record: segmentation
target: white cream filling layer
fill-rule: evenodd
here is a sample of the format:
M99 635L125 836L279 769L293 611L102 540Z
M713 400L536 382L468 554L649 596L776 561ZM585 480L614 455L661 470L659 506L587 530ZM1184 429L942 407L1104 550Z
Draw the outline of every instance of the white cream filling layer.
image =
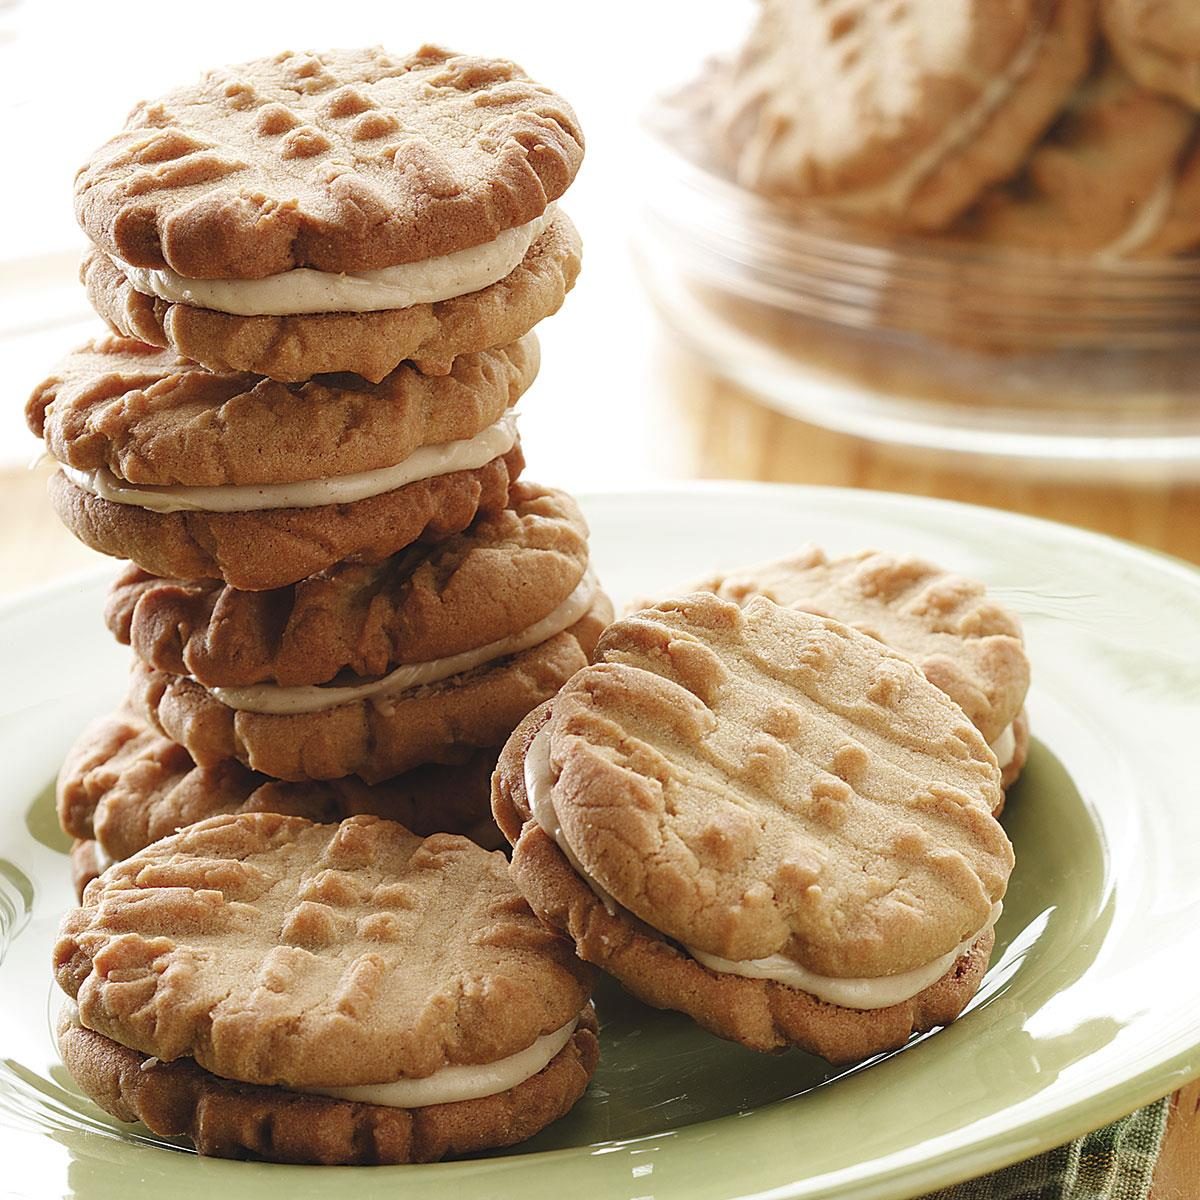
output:
M559 1029L538 1038L526 1049L492 1063L447 1066L426 1077L398 1080L393 1082L334 1088L286 1088L286 1090L396 1108L412 1108L477 1099L507 1091L539 1073L567 1044L579 1023L578 1017ZM67 999L66 1004L74 1024L85 1029L76 1002ZM142 1068L157 1060L150 1058Z
M394 1082L336 1088L315 1088L291 1089L350 1101L399 1108L415 1108L482 1098L507 1091L537 1074L566 1046L578 1024L577 1018L558 1030L540 1037L524 1050L492 1063L448 1066L425 1077L398 1080Z
M1123 259L1137 252L1160 230L1170 211L1177 182L1172 172L1166 176L1140 207L1133 221L1118 237L1094 255L1097 262L1109 262Z
M923 966L896 975L868 978L841 978L818 975L781 953L754 960L732 961L688 947L689 954L704 965L717 972L773 981L807 992L826 1002L857 1010L869 1010L889 1007L911 999L946 974L961 955L965 954L979 937L994 925L1001 913L1002 904L996 903L985 925L950 952Z
M475 469L510 451L517 439L516 416L510 410L493 425L471 438L420 447L395 466L315 480L261 485L192 486L133 485L120 479L105 467L86 472L60 462L60 469L73 483L104 500L163 513L183 511L236 512L349 504L389 492L411 483L459 471Z
M878 977L832 977L814 973L781 953L757 960L732 961L685 946L688 953L701 964L716 972L775 981L805 992L825 1002L859 1010L881 1009L911 999L946 973L957 959L996 922L1003 906L997 903L983 926L952 951L927 964L902 973ZM572 867L600 899L611 916L620 911L619 902L589 875L565 838L553 801L554 776L549 753L549 728L547 724L530 742L524 761L524 782L531 813L538 825L555 841Z
M389 695L440 681L531 648L568 629L583 617L592 605L599 583L590 568L566 600L540 620L517 634L449 657L404 665L377 679L360 684L334 684L286 687L268 684L234 688L216 687L209 689L212 695L228 707L240 711L280 715L318 712L359 700Z
M1002 770L1012 762L1016 751L1016 740L1014 726L1010 723L989 747L997 759L998 766Z
M491 242L430 259L359 273L338 273L299 268L257 280L195 279L184 277L170 269L137 268L114 256L114 261L136 291L171 302L242 316L277 316L333 312L358 313L407 308L418 304L433 303L472 293L503 279L520 263L551 222L555 207L551 204L541 216L521 226L506 230Z

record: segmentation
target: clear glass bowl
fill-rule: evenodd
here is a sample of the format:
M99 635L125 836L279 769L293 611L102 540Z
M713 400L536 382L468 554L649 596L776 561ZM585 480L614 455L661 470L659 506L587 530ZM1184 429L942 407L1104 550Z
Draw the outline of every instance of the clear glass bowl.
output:
M648 201L638 238L639 262L656 303L674 330L717 370L777 408L807 421L872 440L961 452L1067 463L1084 473L1120 465L1155 478L1200 474L1200 259L1110 262L1043 257L932 237L892 236L777 206L698 165L658 138L648 159Z

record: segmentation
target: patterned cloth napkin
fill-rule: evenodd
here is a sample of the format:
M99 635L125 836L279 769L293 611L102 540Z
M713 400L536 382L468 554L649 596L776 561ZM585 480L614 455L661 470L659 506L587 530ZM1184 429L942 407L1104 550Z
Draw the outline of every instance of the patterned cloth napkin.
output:
M987 1176L932 1193L921 1200L1147 1200L1166 1125L1169 1097L1142 1109L1121 1120L1060 1147Z

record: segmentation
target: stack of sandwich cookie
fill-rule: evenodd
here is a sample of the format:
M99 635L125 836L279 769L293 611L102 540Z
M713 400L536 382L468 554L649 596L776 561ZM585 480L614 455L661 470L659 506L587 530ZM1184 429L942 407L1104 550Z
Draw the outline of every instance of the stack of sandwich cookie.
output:
M319 1162L414 1161L519 1141L563 1113L581 1095L597 1059L584 970L502 881L504 865L465 839L497 845L488 781L500 748L522 718L584 666L612 611L589 563L586 524L568 495L525 482L514 409L539 369L534 325L558 309L580 270L579 236L557 205L582 162L583 141L570 106L508 62L425 48L403 58L377 50L282 55L213 72L136 110L77 175L76 213L92 244L82 267L89 298L113 332L74 351L29 399L26 419L59 467L50 488L59 517L88 546L131 561L112 589L106 615L112 633L136 652L128 702L82 734L60 772L57 805L85 906L66 981L81 1007L63 1026L63 1057L80 1082L114 1114L191 1138L202 1152ZM179 1039L149 1037L132 1007L98 1015L82 960L105 996L135 997L158 975L143 951L166 970L154 1023ZM137 913L184 938L171 950L132 937ZM220 1003L225 988L229 1022L194 1022L195 1045L181 1026ZM345 1036L380 1025L380 1036L346 1057ZM113 912L130 937L101 932Z
M798 1046L837 1062L862 1060L958 1016L982 981L1013 860L1012 847L994 816L1002 792L995 757L962 710L905 658L843 624L756 598L745 607L699 592L635 614L611 625L598 644L595 661L523 722L503 750L492 786L495 819L514 846L512 869L516 884L542 919L572 937L582 958L600 965L646 1003L685 1012L710 1031L762 1051Z
M582 136L570 106L505 60L459 56L428 46L409 56L392 56L379 49L281 55L207 73L199 82L134 108L123 131L103 146L76 176L76 213L93 246L82 272L92 304L115 330L221 371L247 371L286 381L304 381L319 373L350 371L376 383L407 359L427 374L447 372L457 356L511 343L558 309L579 270L579 240L571 223L553 204L570 185L583 158Z
M488 850L504 843L490 816L489 788L498 750L479 751L457 764L429 764L371 786L354 776L328 781L283 782L253 771L231 758L208 768L198 767L184 748L150 728L138 715L123 710L98 720L81 735L64 761L57 781L57 807L61 828L73 838L72 873L77 895L105 869L184 827L210 817L243 812L273 812L334 824L355 814L375 815L397 821L418 835L445 832L466 835Z
M1005 790L1017 780L1028 754L1029 726L1024 705L1031 677L1018 617L989 597L983 585L918 558L871 551L831 559L815 546L783 559L711 575L679 591L705 590L743 605L760 595L776 603L837 620L877 640L913 661L928 679L961 707L995 754Z
M396 823L362 815L332 827L278 814L246 813L201 822L140 852L87 887L82 906L66 916L54 954L55 977L70 1000L59 1020L59 1049L74 1078L100 1106L122 1121L139 1120L159 1136L187 1135L201 1153L298 1163L365 1164L426 1161L520 1142L567 1112L583 1093L598 1061L596 1023L588 999L592 979L566 940L545 929L511 885L503 856L446 833L422 839Z

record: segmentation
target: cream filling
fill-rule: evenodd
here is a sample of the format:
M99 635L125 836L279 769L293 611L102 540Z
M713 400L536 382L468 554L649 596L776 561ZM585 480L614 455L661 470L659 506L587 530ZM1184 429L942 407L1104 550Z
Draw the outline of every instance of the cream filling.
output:
M1013 760L1016 750L1016 738L1013 726L1011 722L989 746L995 756L1000 769L1007 767Z
M239 512L349 504L389 492L411 483L459 471L475 469L510 451L517 439L516 416L510 410L493 425L471 438L420 447L395 466L321 479L278 484L199 486L133 485L117 477L106 466L86 472L60 462L59 467L73 483L104 500L161 513L184 511Z
M101 874L117 861L104 849L98 839L93 840L93 854L98 869Z
M357 273L340 273L298 268L257 280L195 279L182 276L168 268L154 269L135 267L114 256L114 261L136 291L171 302L242 316L278 316L333 312L359 313L405 308L470 294L503 279L520 263L551 222L555 207L551 204L541 216L521 226L506 230L490 242L430 259Z
M809 970L796 961L780 953L754 960L732 961L689 947L685 948L697 961L717 972L777 982L813 995L823 1001L849 1009L866 1010L885 1008L911 999L946 974L961 955L965 954L980 936L993 926L1000 916L1002 904L996 903L985 925L950 952L925 965L894 975L867 978L822 976Z
M517 634L449 657L404 665L377 679L360 684L332 684L289 687L267 684L235 688L217 687L209 689L212 695L228 707L240 711L280 715L319 712L358 700L388 695L437 682L534 647L569 628L582 618L591 607L598 589L598 580L590 568L569 596L545 617Z
M1094 257L1098 262L1116 261L1127 257L1142 248L1162 227L1170 211L1175 192L1176 182L1173 174L1168 174L1143 203L1133 221L1116 239L1095 253Z
M923 150L910 158L902 169L882 184L827 198L827 206L849 214L869 214L880 211L901 215L918 187L951 154L968 142L1011 95L1020 81L1032 68L1047 33L1048 13L1003 71L988 82L976 102L943 129L939 137Z
M578 1024L577 1018L558 1030L540 1037L524 1050L491 1063L447 1066L426 1077L403 1079L392 1082L335 1088L303 1088L289 1089L355 1102L399 1108L415 1108L477 1099L507 1091L537 1074L566 1046Z
M447 1066L426 1077L397 1080L393 1082L334 1088L287 1088L283 1090L327 1096L348 1101L400 1108L412 1108L477 1099L507 1091L539 1073L567 1045L579 1022L578 1016L558 1030L539 1037L526 1049L491 1063ZM77 1004L69 998L66 1002L72 1022L82 1028L88 1028L81 1020ZM143 1069L158 1060L150 1058L143 1065Z
M813 972L785 955L777 954L756 960L732 961L685 946L685 950L699 963L717 972L775 981L805 992L825 1002L859 1010L882 1009L910 999L947 973L957 959L997 921L1003 905L996 903L984 925L953 950L931 962L903 973L877 977L830 977ZM565 838L553 800L553 772L549 751L549 728L547 724L531 741L526 752L523 777L533 820L555 841L570 864L604 904L611 916L621 910L618 901L588 874Z

